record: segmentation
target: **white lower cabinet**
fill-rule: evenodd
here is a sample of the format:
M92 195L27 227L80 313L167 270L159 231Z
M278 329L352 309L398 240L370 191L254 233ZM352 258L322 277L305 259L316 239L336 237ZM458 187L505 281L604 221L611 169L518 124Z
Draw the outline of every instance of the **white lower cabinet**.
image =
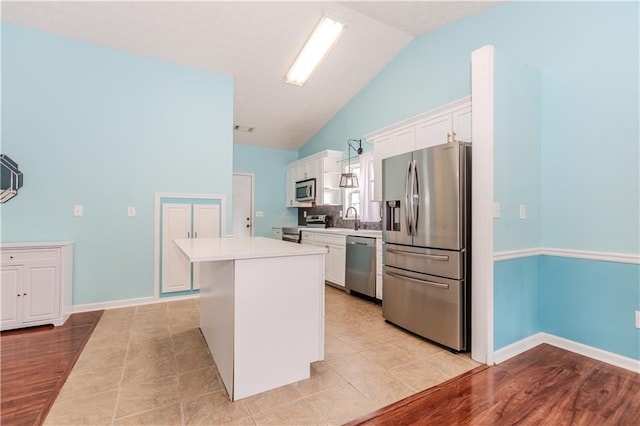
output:
M345 287L346 253L346 236L309 231L302 231L302 244L312 244L318 246L324 246L328 251L325 257L325 280L341 287Z
M336 235L316 233L315 238L315 244L319 246L324 246L328 251L325 262L325 279L344 288L345 284L346 258L346 236L342 235Z
M47 324L62 325L72 312L72 267L73 247L72 243L37 243L35 244L10 244L2 246L2 261L0 269L0 292L1 298L0 329L3 330Z
M187 202L183 203L166 203L162 205L162 242L161 267L162 271L161 280L161 293L172 293L199 289L202 278L201 266L197 264L193 265L193 275L191 264L172 241L178 238L211 238L220 236L220 204L197 204Z
M283 232L282 228L280 227L273 227L272 230L272 238L275 239L282 240Z

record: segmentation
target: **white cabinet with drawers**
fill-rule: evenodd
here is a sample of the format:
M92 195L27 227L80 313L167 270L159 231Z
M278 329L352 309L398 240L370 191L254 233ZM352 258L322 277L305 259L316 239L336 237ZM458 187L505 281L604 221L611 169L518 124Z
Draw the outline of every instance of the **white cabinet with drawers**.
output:
M0 329L3 330L47 324L62 325L72 312L72 273L73 243L68 242L54 243L29 243L3 244L1 248L0 281L1 302Z

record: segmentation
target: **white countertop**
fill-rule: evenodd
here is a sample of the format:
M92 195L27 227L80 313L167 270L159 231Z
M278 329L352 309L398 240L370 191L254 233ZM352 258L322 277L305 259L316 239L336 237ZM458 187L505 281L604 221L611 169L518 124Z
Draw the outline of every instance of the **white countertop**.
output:
M321 233L325 233L345 235L361 236L366 237L378 238L382 238L382 231L380 230L359 229L357 231L351 228L321 228L303 227L299 227L300 230Z
M28 242L6 243L0 243L0 249L10 249L33 248L54 248L69 245L75 243L72 241L56 241L52 242Z
M175 239L174 242L191 262L213 261L247 259L322 254L327 252L325 247L299 244L263 237L226 237L220 238Z

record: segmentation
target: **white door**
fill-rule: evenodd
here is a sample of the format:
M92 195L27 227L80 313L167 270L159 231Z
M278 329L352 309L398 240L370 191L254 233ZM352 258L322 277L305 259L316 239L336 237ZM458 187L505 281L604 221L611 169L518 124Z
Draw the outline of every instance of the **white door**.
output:
M252 227L253 225L252 215L253 203L253 175L247 174L233 174L233 236L249 236L253 235Z
M174 243L173 240L179 238L191 238L191 204L164 204L162 208L162 278L161 287L163 293L190 290L191 286L191 264Z
M466 107L466 108L459 110L453 112L452 117L452 128L455 133L456 140L464 142L472 142L471 127L471 120L472 118L471 107Z
M215 238L220 237L220 205L201 204L193 206L193 228L194 238ZM200 264L196 262L197 263L193 263L193 289L199 289L203 278L202 269Z
M23 323L57 318L60 314L60 289L59 270L57 266L52 264L43 264L41 265L30 265L24 269L26 274L23 289Z
M2 329L9 328L21 324L22 320L22 279L24 266L4 266L0 271L0 294L1 298L0 325Z
M420 123L416 127L416 149L422 149L446 143L448 142L448 134L450 134L452 129L452 118L451 114L448 114L430 119Z

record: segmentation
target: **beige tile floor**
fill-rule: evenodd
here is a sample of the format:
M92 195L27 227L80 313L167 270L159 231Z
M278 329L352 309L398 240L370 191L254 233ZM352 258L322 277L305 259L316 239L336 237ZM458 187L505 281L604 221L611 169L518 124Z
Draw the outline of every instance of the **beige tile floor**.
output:
M478 365L465 354L455 355L384 322L379 305L348 295L340 290L326 286L325 360L311 365L311 378L234 402L229 400L219 378L216 368L198 328L199 316L199 303L197 299L109 310L105 312L47 417L44 425L189 425L193 424L302 425L341 424L451 378Z

